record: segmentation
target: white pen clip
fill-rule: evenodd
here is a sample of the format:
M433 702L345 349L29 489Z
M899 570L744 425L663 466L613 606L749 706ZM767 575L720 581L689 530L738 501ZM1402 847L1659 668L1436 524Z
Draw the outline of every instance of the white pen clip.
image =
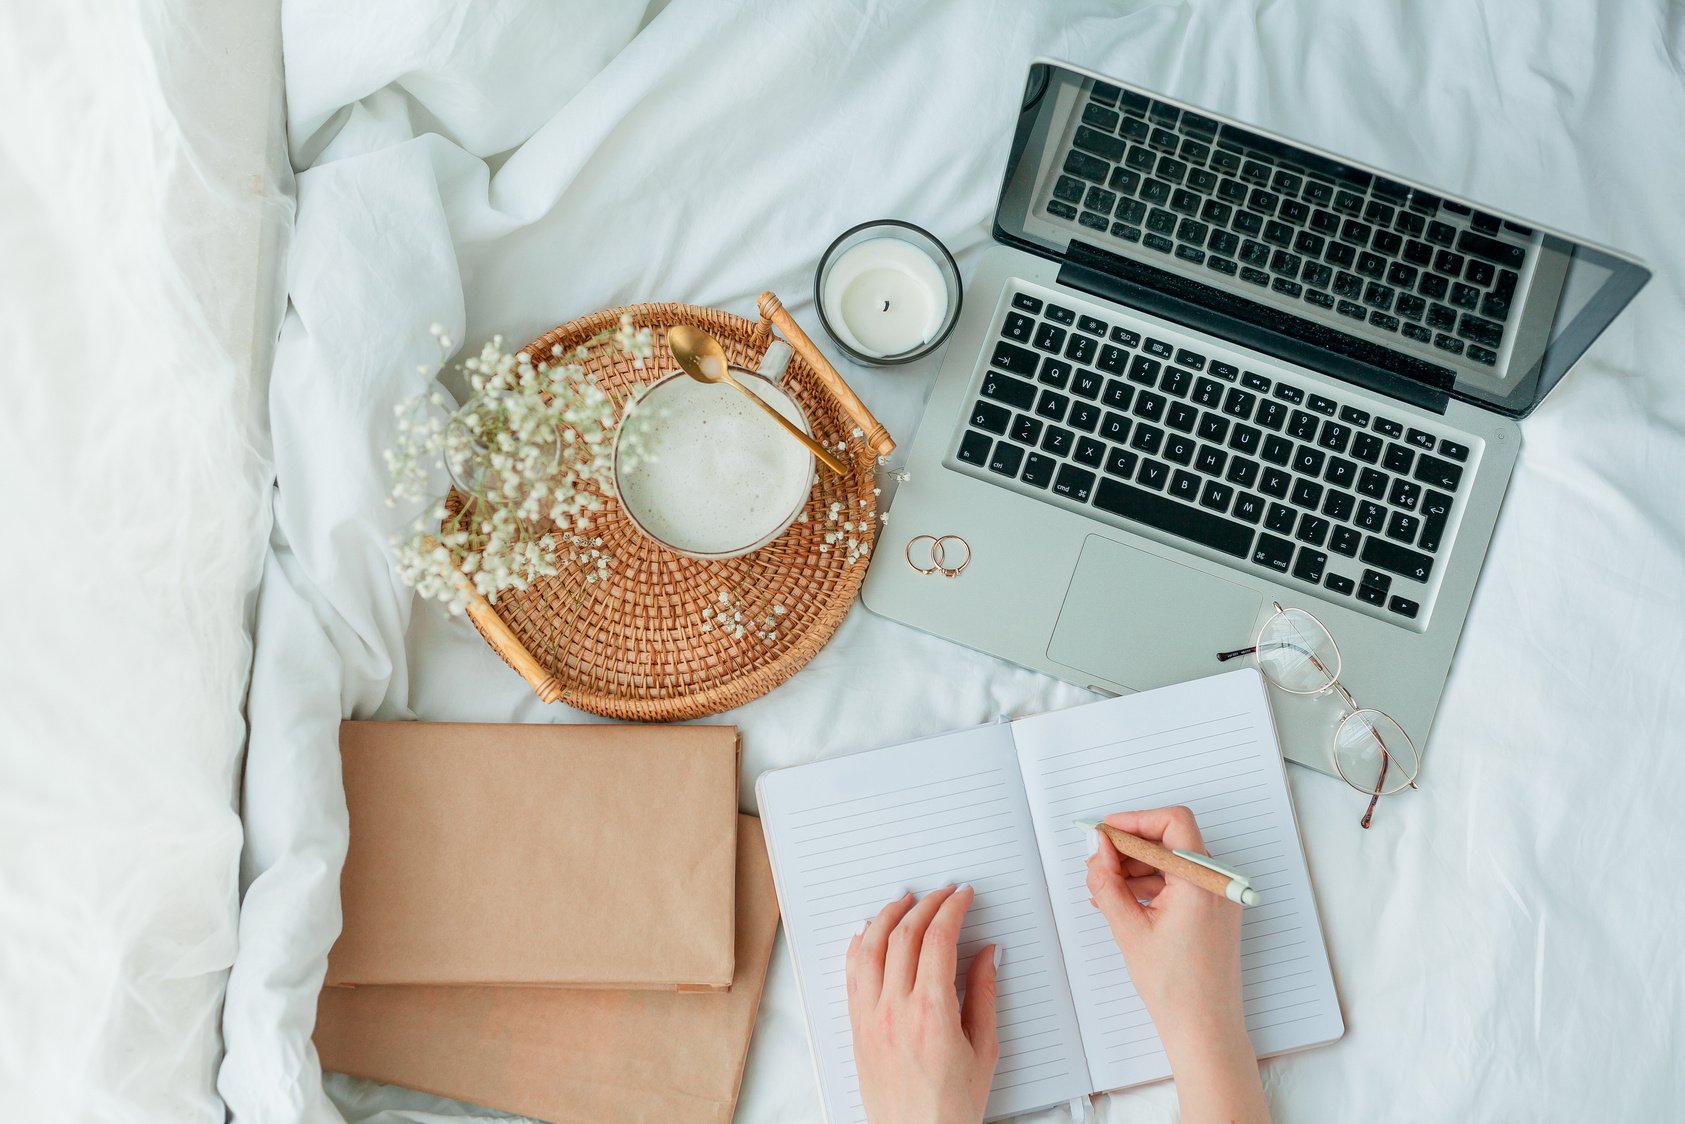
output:
M1173 850L1174 854L1227 877L1230 881L1226 895L1231 900L1244 905L1256 904L1258 900L1257 892L1251 888L1248 876L1210 856L1185 850Z

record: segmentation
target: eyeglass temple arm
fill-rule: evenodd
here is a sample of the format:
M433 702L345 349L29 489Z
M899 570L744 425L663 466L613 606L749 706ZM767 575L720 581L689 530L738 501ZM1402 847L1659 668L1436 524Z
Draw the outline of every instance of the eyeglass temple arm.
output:
M1220 661L1225 662L1232 659L1255 653L1259 649L1255 646L1226 652L1218 653L1215 657Z

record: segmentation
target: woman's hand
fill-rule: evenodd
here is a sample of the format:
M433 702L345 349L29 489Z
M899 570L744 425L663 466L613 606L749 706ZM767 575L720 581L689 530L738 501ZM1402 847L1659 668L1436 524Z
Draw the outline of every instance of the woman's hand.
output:
M978 950L968 972L963 1009L956 994L957 943L966 912L975 896L970 887L934 891L915 903L911 893L884 907L849 946L847 957L848 1001L860 1090L870 1124L976 1124L982 1120L998 1055L995 1018L996 974L993 945Z
M1254 1054L1244 1028L1239 951L1242 907L1123 855L1101 834L1098 847L1088 861L1087 886L1123 954L1132 981L1153 1020L1172 1065L1185 1123L1213 1120L1268 1121ZM1107 815L1105 823L1171 849L1208 853L1191 812L1184 806Z

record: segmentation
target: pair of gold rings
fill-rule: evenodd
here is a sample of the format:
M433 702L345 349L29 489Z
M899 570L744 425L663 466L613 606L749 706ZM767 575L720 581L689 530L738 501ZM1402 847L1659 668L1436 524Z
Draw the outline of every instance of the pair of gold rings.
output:
M909 566L921 575L928 576L939 573L948 578L956 578L966 569L972 559L972 551L965 539L957 535L933 536L924 533L909 540L904 551ZM964 549L964 556L957 566L948 566L950 543ZM929 566L922 566L915 559L915 555L923 555L928 549ZM927 548L918 544L928 544Z

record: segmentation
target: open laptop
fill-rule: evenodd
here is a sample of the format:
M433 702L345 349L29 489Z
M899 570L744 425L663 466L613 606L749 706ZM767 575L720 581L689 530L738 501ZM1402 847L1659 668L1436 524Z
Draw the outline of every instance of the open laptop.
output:
M1216 652L1246 646L1272 601L1307 609L1325 622L1343 653L1342 681L1363 705L1390 712L1420 746L1425 742L1521 442L1517 419L1529 414L1650 276L1636 259L1066 63L1032 64L995 218L995 246L985 253L911 449L862 596L873 611L1101 692L1141 690L1222 670ZM1331 707L1282 695L1276 716L1289 758L1332 773ZM930 544L919 535L963 537L971 558L959 576L923 575ZM964 556L950 541L950 569Z

